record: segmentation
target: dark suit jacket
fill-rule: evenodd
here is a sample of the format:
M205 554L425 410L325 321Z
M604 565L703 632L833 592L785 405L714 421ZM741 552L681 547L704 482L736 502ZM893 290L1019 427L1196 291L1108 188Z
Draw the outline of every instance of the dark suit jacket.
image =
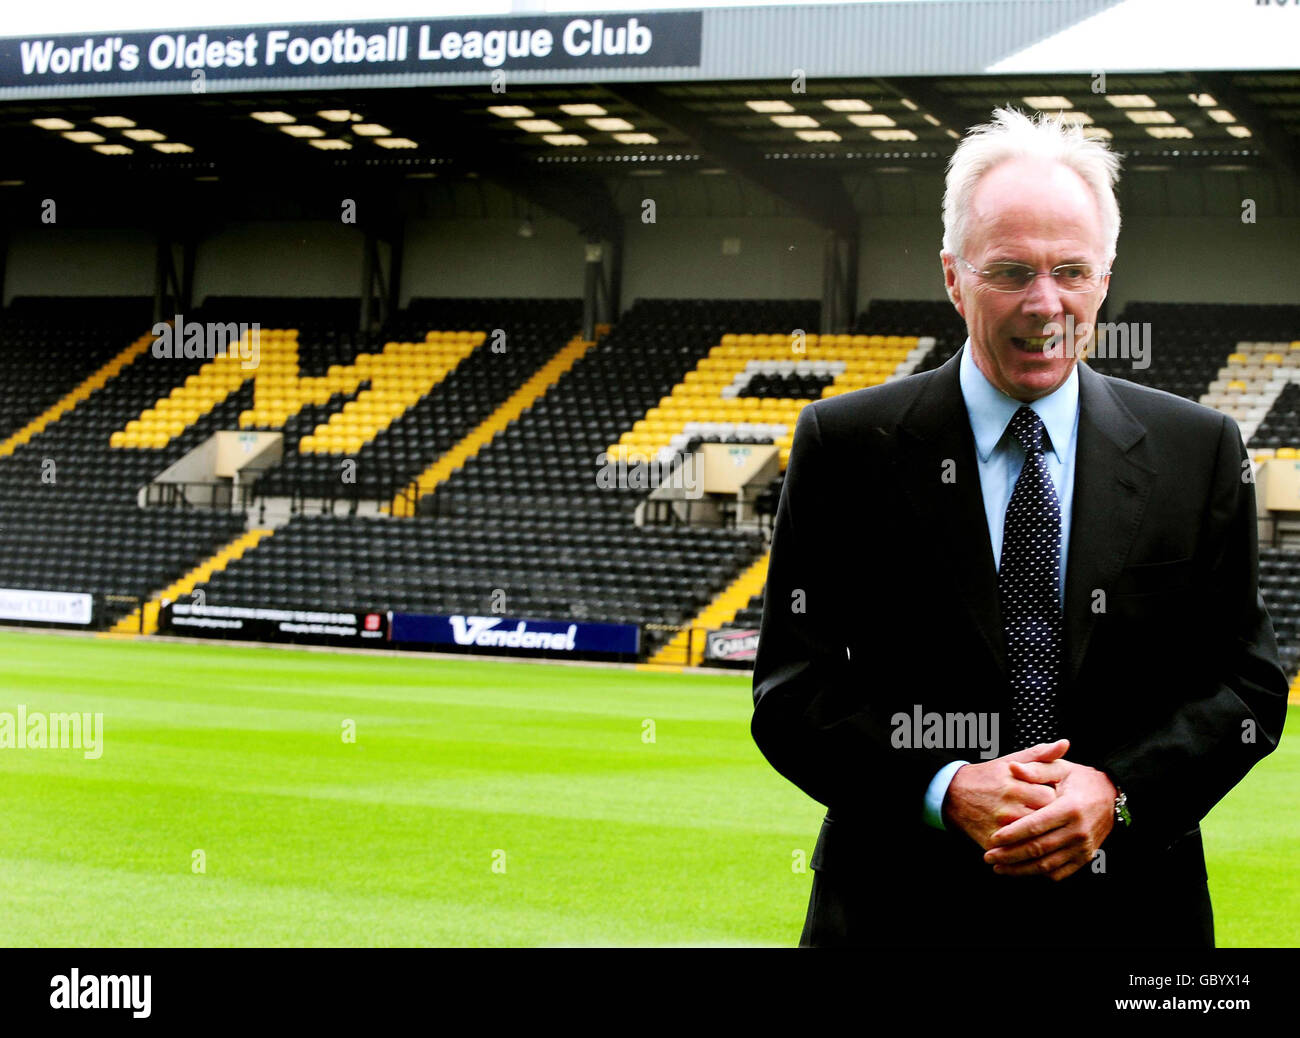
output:
M1065 672L1057 700L1061 734L1072 741L1067 759L1104 770L1127 795L1134 824L1113 830L1095 861L1065 880L995 876L970 837L924 824L923 796L936 771L951 759L979 760L978 752L891 746L895 713L997 712L1005 754L1011 737L1009 690L994 563L981 494L974 441L958 381L959 354L938 370L813 403L799 417L776 523L754 679L753 738L777 771L829 808L811 860L815 878L801 944L1038 944L1059 927L1067 945L1213 944L1213 928L1198 822L1281 737L1289 689L1257 583L1255 489L1237 425L1220 412L1079 366L1080 411L1065 606Z

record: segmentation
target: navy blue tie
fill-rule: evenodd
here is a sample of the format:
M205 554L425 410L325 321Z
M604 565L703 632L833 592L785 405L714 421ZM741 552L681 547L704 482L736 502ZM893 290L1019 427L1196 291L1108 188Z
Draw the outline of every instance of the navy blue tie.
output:
M1011 687L1013 751L1057 739L1055 702L1063 658L1063 620L1059 597L1059 580L1061 523L1060 506L1043 453L1045 430L1042 422L1031 408L1022 405L1008 426L1025 451L1025 460L1006 510L998 585Z

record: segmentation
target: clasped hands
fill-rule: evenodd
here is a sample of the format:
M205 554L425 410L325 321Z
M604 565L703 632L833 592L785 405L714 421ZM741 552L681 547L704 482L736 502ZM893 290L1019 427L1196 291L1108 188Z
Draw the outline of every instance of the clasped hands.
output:
M982 763L964 765L954 774L943 803L944 824L960 828L985 850L984 859L997 874L1009 876L1044 876L1059 882L1090 862L1113 828L1116 788L1104 772L1065 760L1070 741L1062 739L1053 743L1035 746Z

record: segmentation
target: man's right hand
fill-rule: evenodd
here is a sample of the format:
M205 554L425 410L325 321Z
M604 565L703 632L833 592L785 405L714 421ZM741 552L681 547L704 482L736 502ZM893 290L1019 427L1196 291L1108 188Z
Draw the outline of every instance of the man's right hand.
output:
M945 825L959 827L984 850L988 850L990 837L1001 828L1051 803L1057 797L1054 785L1026 781L1013 777L1010 766L1013 762L1031 762L1050 763L1062 758L1069 749L1069 740L1062 739L1050 744L1042 744L982 763L964 765L954 775L945 795L942 810Z

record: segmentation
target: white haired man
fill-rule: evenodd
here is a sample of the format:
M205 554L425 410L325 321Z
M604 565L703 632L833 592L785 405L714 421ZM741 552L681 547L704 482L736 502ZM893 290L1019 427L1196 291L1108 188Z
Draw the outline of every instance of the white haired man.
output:
M1098 374L1078 362L1107 290L1119 231L1116 155L1064 123L1001 109L961 141L948 168L941 260L948 293L970 334L960 354L935 371L811 404L800 415L776 523L754 682L753 738L775 769L828 808L811 862L815 877L800 945L1213 946L1213 920L1198 822L1281 737L1288 687L1258 587L1254 489L1240 432L1230 417L1171 395Z

